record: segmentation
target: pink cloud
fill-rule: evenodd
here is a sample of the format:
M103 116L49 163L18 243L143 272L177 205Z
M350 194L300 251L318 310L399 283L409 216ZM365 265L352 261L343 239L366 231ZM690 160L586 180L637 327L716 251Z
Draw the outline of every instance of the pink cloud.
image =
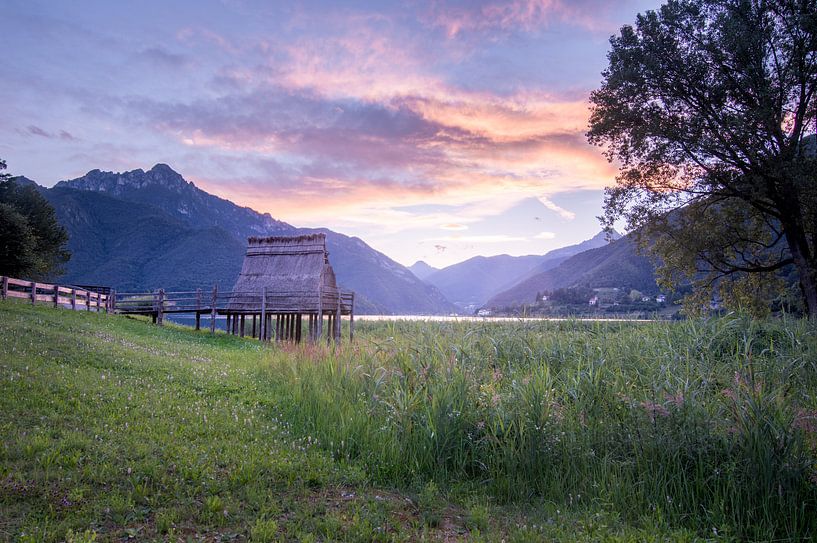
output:
M565 22L593 30L601 30L610 28L609 16L610 8L618 3L607 0L512 0L506 1L468 2L464 3L446 2L436 2L426 18L430 25L443 28L448 38L454 38L465 32L480 32L498 30L521 30L529 31L557 22Z

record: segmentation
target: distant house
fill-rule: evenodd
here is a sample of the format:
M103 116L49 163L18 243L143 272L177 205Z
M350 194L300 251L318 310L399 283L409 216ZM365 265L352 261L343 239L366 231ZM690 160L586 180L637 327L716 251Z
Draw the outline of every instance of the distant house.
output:
M309 341L317 341L326 331L329 338L340 340L340 320L342 315L348 315L353 323L354 293L342 292L336 282L335 274L328 258L324 233L290 236L249 237L246 255L241 272L235 284L227 311L228 321L234 329L244 329L244 320L248 316L254 320L263 311L265 317L260 327L268 338L299 342L302 335L302 317L306 316L306 333ZM353 325L350 325L350 337L353 333Z
M491 315L492 313L490 309L486 309L485 308L478 310L477 315L477 316L482 317L486 317Z
M594 306L598 305L598 296L593 296L588 302L590 306Z
M641 299L642 302L648 302L652 301L652 298L648 296L642 296Z
M663 294L658 294L660 295L656 296L655 301L660 304L666 303L666 296Z
M542 295L541 297L541 301L547 301L549 300L549 296L547 295Z

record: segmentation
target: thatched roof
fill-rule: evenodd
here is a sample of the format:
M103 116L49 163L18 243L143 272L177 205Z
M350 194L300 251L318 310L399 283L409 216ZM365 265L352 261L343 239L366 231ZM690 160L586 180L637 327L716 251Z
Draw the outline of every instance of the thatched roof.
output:
M247 309L260 306L258 301L252 301L253 296L258 297L266 286L270 309L314 311L317 306L317 298L319 290L327 294L332 294L336 304L337 286L334 272L329 262L326 247L325 233L317 233L308 235L288 236L252 237L248 239L248 247L241 272L233 290L239 294L230 305L230 309Z

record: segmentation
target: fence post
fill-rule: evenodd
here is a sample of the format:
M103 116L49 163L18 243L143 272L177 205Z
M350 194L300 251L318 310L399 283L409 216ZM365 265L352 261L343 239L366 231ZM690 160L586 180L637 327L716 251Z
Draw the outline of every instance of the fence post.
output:
M36 302L36 293L37 289L36 286L36 282L32 281L31 284L31 301L33 306Z
M116 293L115 289L111 289L110 293L109 294L109 303L110 311L111 313L115 313L116 309Z
M2 278L2 298L3 300L7 299L8 293L8 277L4 276Z
M350 342L352 342L354 338L354 292L352 292L350 300Z
M55 308L59 307L59 285L54 284L54 306Z
M97 313L101 312L102 293L98 292L96 294L96 311Z
M159 326L163 326L163 314L164 294L164 289L159 289L158 295L157 314L157 323Z
M76 288L72 288L71 293L71 304L72 310L76 311Z
M201 309L202 297L202 293L200 288L197 288L196 295L196 306L195 329L196 331L200 330Z
M262 342L267 340L267 331L266 298L267 289L265 285L262 289L261 310L261 320L259 337Z
M211 334L215 333L216 320L217 312L217 298L218 292L217 285L214 285L212 293L211 313L210 330Z
M90 311L91 309L91 292L87 290L85 290L86 311Z

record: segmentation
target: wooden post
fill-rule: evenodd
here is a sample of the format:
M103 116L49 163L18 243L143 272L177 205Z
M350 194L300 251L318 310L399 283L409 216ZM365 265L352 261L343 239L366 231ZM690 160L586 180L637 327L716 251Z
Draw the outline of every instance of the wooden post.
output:
M335 338L336 343L340 343L341 339L341 312L342 314L341 307L341 293L339 289L337 295L336 321L335 324L336 327Z
M36 286L36 282L32 281L31 284L31 301L33 306L36 302L36 293L37 289Z
M261 329L259 334L259 338L263 341L268 341L268 329L266 307L266 295L267 291L266 287L262 287L261 310Z
M210 328L211 334L215 333L216 322L217 310L217 296L218 292L217 285L214 285L212 295L211 311L211 315Z
M354 338L354 293L352 293L350 303L350 338L350 342L352 342Z
M76 288L72 288L71 295L71 304L72 310L76 310L76 306L77 296Z
M90 291L85 291L86 311L90 311L91 309L91 295Z
M256 314L252 313L252 323L251 336L253 339L256 338Z
M96 310L98 313L102 311L101 306L102 294L98 292L97 291L96 297L97 303Z
M54 284L56 285L52 286L54 287L54 306L55 308L59 307L59 285Z
M323 321L323 314L322 285L320 285L318 293L318 313L317 317L318 319L317 326L316 341L319 341L322 335ZM321 277L322 280L322 274Z
M201 311L202 299L202 292L200 288L196 292L196 307L195 326L195 330L198 331L200 330Z
M244 338L245 330L245 316L243 313L240 317L239 332L240 337Z
M109 305L110 311L111 313L115 313L116 309L116 293L115 289L111 289L110 293L109 294Z
M164 289L159 289L158 298L158 304L157 323L159 326L163 326L163 316L164 318L163 311L164 300L165 294Z
M2 278L2 298L3 300L7 299L8 295L8 277L4 276Z

